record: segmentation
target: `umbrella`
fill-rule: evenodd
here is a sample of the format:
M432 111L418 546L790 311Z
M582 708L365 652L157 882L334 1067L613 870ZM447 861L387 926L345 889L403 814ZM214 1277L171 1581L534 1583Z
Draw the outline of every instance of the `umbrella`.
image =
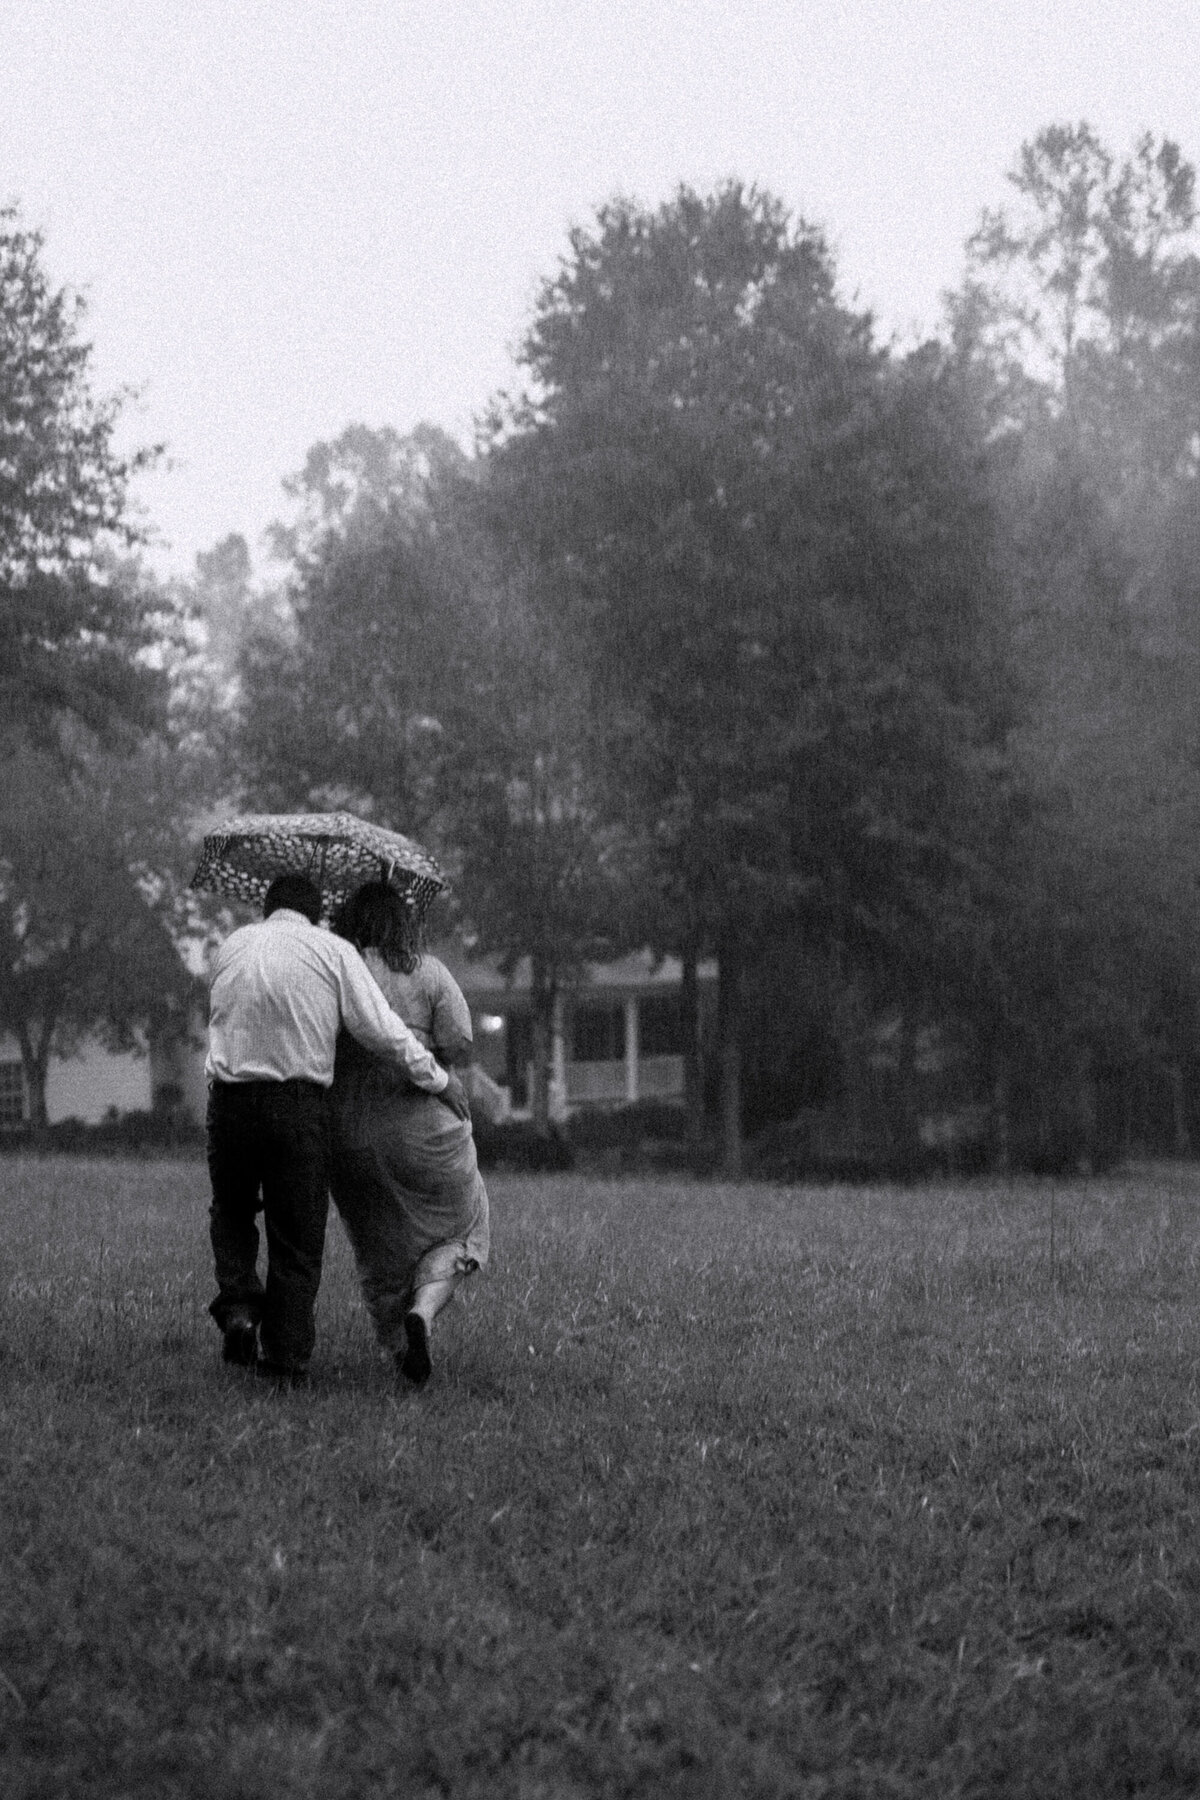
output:
M305 873L320 887L326 909L338 904L363 881L386 879L421 911L446 884L438 865L416 841L343 812L323 814L244 815L225 821L206 834L192 887L260 903L273 879L285 873Z

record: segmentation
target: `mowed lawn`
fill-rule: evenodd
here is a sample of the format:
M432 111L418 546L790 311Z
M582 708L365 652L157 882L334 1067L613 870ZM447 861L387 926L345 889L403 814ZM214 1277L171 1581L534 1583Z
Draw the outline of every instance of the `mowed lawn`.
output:
M278 1395L221 1366L211 1323L203 1164L7 1159L0 1160L0 1375L4 1453L0 1548L0 1786L7 1800L422 1796L719 1796L1186 1795L1200 1790L1200 1172L1149 1170L1102 1181L815 1189L555 1178L493 1178L494 1266L439 1324L434 1381L420 1395L402 1393L370 1341L340 1227L332 1223L312 1389Z

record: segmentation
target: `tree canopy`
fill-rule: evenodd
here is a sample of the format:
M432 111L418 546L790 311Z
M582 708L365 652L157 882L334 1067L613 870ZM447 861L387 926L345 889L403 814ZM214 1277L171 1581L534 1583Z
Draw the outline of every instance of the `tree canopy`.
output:
M570 232L562 263L541 288L518 352L525 391L493 401L471 457L440 430L352 426L310 451L273 538L285 571L274 593L255 587L246 544L232 537L201 558L187 597L207 618L213 683L146 651L164 595L114 552L137 536L127 496L138 463L113 451L118 403L92 397L77 304L45 279L37 236L0 214L0 623L14 745L31 795L56 756L103 821L108 760L172 704L237 799L262 807L346 805L428 839L456 881L458 920L473 945L533 971L541 1117L555 998L592 956L636 943L682 957L689 994L702 955L719 962L726 1166L737 1167L745 985L757 959L784 956L832 1033L840 982L862 1017L890 1009L910 1054L920 1020L948 1022L998 1092L1023 1067L1030 1091L1113 1061L1200 1059L1190 925L1200 862L1200 758L1194 714L1200 451L1200 287L1193 172L1175 144L1146 135L1119 158L1083 123L1048 127L1019 152L1007 206L983 215L942 338L903 355L842 299L826 238L768 194L734 181L647 207L617 198Z
M169 598L128 553L140 538L129 485L152 452L123 457L115 448L115 429L124 395L98 399L90 386L91 351L80 335L82 301L53 285L42 264L42 240L11 207L0 210L0 723L6 769L0 808L0 1027L19 1043L34 1124L45 1122L45 1070L52 1045L65 1050L90 1030L123 1045L176 1004L187 981L168 929L181 803L180 763L163 752L169 720Z
M58 756L26 745L9 760L0 808L0 1028L13 1034L19 1046L34 1127L45 1124L45 1083L51 1048L69 1052L89 1033L121 1050L145 1043L147 1031L183 1028L188 978L172 938L173 895L163 876L174 867L178 792L172 760L163 747L116 753L92 750L66 770Z
M1004 624L1025 699L1009 748L1010 767L1038 810L1034 834L1023 841L1024 880L1012 882L996 942L1009 1023L1026 1062L1036 1047L1059 1066L1182 1054L1195 967L1191 951L1200 804L1193 700L1197 672L1190 542L1200 445L1200 262L1196 254L1194 172L1173 143L1144 134L1125 158L1117 158L1087 124L1049 126L1023 147L1010 176L1012 204L984 215L969 245L967 279L951 310L954 349L991 434L993 486L1010 583Z
M896 920L907 916L909 949L928 944L928 889L968 870L972 848L951 830L971 813L961 793L986 778L986 748L1004 730L1004 679L987 612L998 579L989 506L968 411L957 404L951 370L934 356L899 365L873 345L870 323L837 302L832 260L822 238L764 194L730 183L706 198L684 189L654 213L617 202L573 234L565 266L544 289L521 355L533 381L528 396L496 417L490 462L494 518L515 559L531 569L546 617L566 618L586 672L596 726L657 899L651 936L660 949L717 953L728 998L723 1034L735 1043L737 970L761 929L782 919L826 937L885 935L898 955ZM730 1091L730 1136L739 1104Z
M152 635L139 592L120 582L116 552L139 536L130 508L129 483L155 452L123 456L115 448L115 430L124 395L97 399L90 384L91 348L81 337L82 300L53 285L43 265L41 235L24 226L14 206L0 208L0 700L7 721L44 733L50 720L68 711L107 731L128 720L144 725L162 686L135 653Z

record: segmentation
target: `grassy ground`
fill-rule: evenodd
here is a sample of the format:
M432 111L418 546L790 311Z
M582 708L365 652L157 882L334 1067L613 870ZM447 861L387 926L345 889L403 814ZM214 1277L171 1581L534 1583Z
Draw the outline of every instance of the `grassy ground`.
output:
M279 1396L220 1366L211 1324L202 1165L0 1161L0 1377L5 1463L0 1502L0 1763L6 1800L437 1796L570 1800L575 1796L1188 1795L1200 1789L1200 1404L1197 1392L1200 1173L1153 1172L1088 1184L786 1190L545 1178L494 1180L494 1268L439 1325L435 1379L420 1396L402 1395L369 1340L340 1230L332 1227L313 1389Z

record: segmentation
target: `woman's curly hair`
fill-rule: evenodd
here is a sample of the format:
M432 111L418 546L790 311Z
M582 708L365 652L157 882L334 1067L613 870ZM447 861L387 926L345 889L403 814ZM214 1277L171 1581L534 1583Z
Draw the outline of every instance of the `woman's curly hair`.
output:
M343 904L333 922L334 930L361 951L370 948L376 949L390 969L409 974L416 968L424 948L422 921L418 908L385 881L372 881L359 887Z

